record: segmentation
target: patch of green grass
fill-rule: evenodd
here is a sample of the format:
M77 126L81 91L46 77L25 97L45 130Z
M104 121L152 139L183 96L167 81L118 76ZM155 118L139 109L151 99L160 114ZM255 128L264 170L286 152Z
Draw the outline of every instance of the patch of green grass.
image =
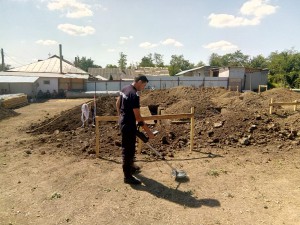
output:
M217 177L222 173L224 174L228 174L228 171L223 169L217 170L218 169L213 169L209 171L208 170L207 175Z
M207 172L207 175L216 177L220 175L218 171L216 170L211 170Z

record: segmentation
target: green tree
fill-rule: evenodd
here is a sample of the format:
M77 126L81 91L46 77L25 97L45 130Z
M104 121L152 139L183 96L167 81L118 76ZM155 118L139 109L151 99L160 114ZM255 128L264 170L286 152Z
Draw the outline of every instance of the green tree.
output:
M118 68L116 65L108 64L107 63L106 68Z
M194 64L190 63L189 61L184 59L183 55L172 55L171 57L170 64L168 68L169 72L170 75L173 76L178 73L182 71L190 69L194 67Z
M158 67L164 67L163 55L156 53L154 53L154 57L153 55L155 66Z
M263 56L261 55L257 55L259 56L253 57L250 61L250 67L253 68L259 68L263 69L268 67L268 60Z
M200 67L205 66L205 63L203 61L199 61L196 65L196 67Z
M250 56L244 54L239 50L233 53L229 53L222 56L219 55L215 53L212 53L209 59L209 62L210 66L224 67L233 66L242 66L246 67L249 66L249 62Z
M119 67L122 71L126 69L127 63L127 55L126 55L122 52L120 52L120 60L119 58L118 63Z
M220 67L225 66L223 61L222 56L221 56L216 53L212 53L209 59L209 65L212 66Z
M240 50L237 51L233 53L227 54L225 56L227 55L229 59L229 65L227 66L242 66L246 67L249 66L249 62L250 56L248 55L243 54Z
M148 56L144 56L141 61L139 65L141 67L153 67L155 66L153 62L152 54L150 54L152 53L148 54Z
M269 74L269 81L278 85L283 86L287 86L292 88L295 87L299 87L300 62L300 53L292 49L291 50L287 50L280 52L276 51L271 53L268 58L269 64L268 62Z
M88 68L101 68L101 66L99 66L93 63L95 62L90 58L88 59L85 57L83 57L79 58L79 56L77 56L74 63L75 67L77 67L87 72L88 72Z

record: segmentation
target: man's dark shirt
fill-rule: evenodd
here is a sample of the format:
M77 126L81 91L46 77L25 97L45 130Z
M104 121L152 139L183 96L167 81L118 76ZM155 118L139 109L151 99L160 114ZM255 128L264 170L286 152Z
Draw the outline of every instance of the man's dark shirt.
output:
M136 88L132 85L127 85L121 90L120 95L120 114L121 116L120 121L120 125L126 125L134 127L136 126L136 121L133 109L138 108L140 108L140 102L138 94Z

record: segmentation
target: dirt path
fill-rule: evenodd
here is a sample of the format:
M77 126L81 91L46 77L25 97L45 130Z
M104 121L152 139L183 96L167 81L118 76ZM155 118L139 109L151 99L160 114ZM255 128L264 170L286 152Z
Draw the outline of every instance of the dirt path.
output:
M54 146L47 143L36 146L32 144L32 140L40 137L34 137L24 132L30 123L56 115L61 111L82 104L85 100L54 100L43 103L32 104L17 110L21 115L0 122L1 137L0 154L0 225L13 224L121 224L135 225L146 224L201 224L205 225L220 224L244 224L248 225L259 224L277 225L281 224L298 225L300 220L300 149L296 148L286 149L280 149L276 146L268 146L263 149L258 147L211 149L201 148L193 152L183 151L170 162L177 168L183 168L188 174L190 178L190 183L176 183L170 174L170 168L161 161L145 160L147 156L139 155L137 159L143 170L139 176L143 182L142 186L132 187L123 183L120 158L102 159L90 157L79 157L59 152L59 148L55 151L48 151Z

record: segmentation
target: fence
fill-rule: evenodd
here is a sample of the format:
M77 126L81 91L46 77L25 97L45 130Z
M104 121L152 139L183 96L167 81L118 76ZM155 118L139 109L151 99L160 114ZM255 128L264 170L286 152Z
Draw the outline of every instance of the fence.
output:
M222 77L166 77L160 78L148 76L149 82L145 89L165 89L180 86L204 87L223 87L228 89L230 84L232 83L231 79ZM87 81L86 86L86 91L117 91L121 90L123 86L127 85L132 83L132 80L112 80L108 81ZM241 88L242 78L237 83L235 78L235 83L239 84L239 88Z

